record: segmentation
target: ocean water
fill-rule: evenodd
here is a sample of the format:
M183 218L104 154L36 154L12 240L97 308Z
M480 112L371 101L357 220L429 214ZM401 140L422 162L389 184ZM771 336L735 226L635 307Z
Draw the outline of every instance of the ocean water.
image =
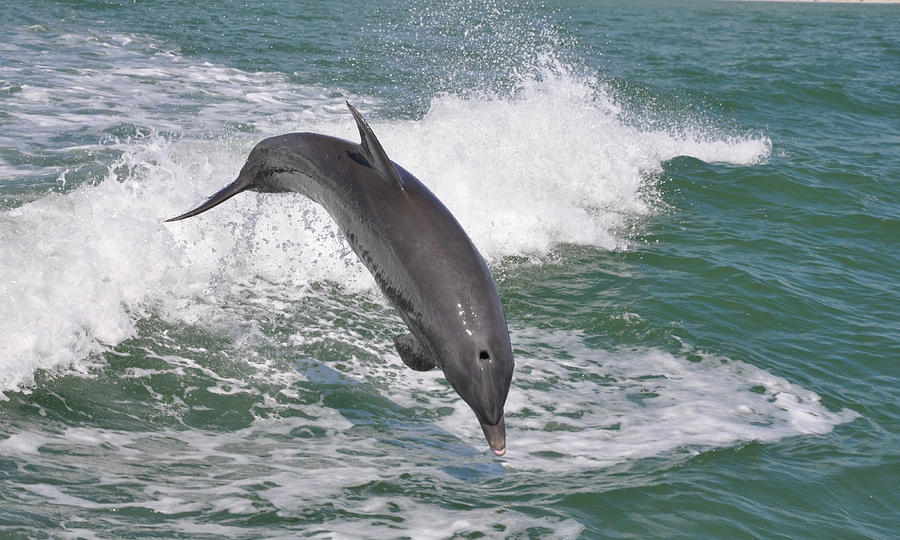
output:
M0 523L3 538L669 538L895 538L900 526L900 81L900 6L713 2L308 2L26 1L2 3L0 39ZM361 108L390 156L427 184L460 220L490 265L506 309L517 366L507 406L508 452L502 459L489 453L474 417L438 372L412 372L398 359L390 339L404 328L325 212L301 196L244 194L195 219L163 224L234 179L254 143L273 134L309 130L357 139L345 98Z

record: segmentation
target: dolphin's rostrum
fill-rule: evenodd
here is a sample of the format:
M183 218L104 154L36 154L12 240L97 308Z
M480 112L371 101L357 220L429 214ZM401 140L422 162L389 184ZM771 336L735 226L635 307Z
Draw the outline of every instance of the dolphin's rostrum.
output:
M411 332L393 339L402 361L415 370L441 369L454 389L472 409L494 454L503 455L506 449L504 407L511 381L514 363L505 316L493 279L482 257L450 212L418 179L390 160L361 114L348 102L361 136L361 144L315 133L294 133L264 139L253 148L237 179L193 210L166 221L175 221L197 215L244 191L301 193L324 207L342 230L349 244L375 278L380 288L398 311Z

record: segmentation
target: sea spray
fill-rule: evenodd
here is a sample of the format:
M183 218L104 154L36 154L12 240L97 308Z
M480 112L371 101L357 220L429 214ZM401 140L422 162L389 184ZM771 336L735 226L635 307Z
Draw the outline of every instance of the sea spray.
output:
M1 224L4 274L20 277L4 284L10 298L0 324L17 345L2 352L4 371L0 392L29 385L34 369L72 365L133 335L136 321L153 309L172 304L180 307L161 311L191 321L205 318L184 307L222 282L242 283L257 277L295 292L312 282L328 280L356 290L372 290L372 281L342 239L340 232L322 209L302 197L247 194L206 215L195 224L161 225L162 219L219 189L234 178L256 137L242 135L215 139L170 138L157 135L133 138L121 145L121 154L102 181L7 212ZM597 83L580 77L552 57L541 56L541 64L524 73L511 95L436 96L422 119L372 122L390 156L420 177L449 206L492 265L511 255L543 255L560 243L586 244L605 249L627 248L626 222L655 212L654 183L664 161L680 154L745 166L765 158L771 146L767 139L645 132L621 120L618 107ZM349 117L335 114L299 122L285 118L271 132L312 130L349 138L355 137ZM223 96L256 75L220 78ZM48 268L48 256L57 262ZM46 328L38 337L34 328Z
M451 1L447 3L259 2L22 2L5 9L0 48L0 332L23 353L2 361L24 376L0 404L0 535L20 537L256 536L438 537L452 536L571 537L839 537L894 538L898 513L892 477L897 455L896 298L897 152L897 35L893 6L681 1L667 9L646 2ZM438 372L411 372L398 360L391 341L404 325L381 299L332 224L303 198L246 193L178 228L159 223L232 181L254 143L269 135L306 130L356 138L342 101L348 97L366 114L391 156L437 190L487 251L509 316L517 369L510 398L510 449L503 460L484 453L470 414ZM508 238L481 222L489 206L521 215ZM416 150L432 141L426 127L451 142L446 159ZM559 201L523 203L528 191L560 194ZM498 178L508 200L491 193L487 173ZM598 140L603 157L580 141ZM561 223L571 214L583 230Z

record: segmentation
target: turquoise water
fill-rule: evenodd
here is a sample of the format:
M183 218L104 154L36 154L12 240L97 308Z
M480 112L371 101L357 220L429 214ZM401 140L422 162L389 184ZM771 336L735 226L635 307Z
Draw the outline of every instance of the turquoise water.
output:
M898 404L900 345L900 153L900 6L724 2L459 2L434 7L417 3L199 2L28 1L4 4L0 44L0 298L0 536L18 538L232 537L411 538L491 537L892 538L900 526ZM162 224L234 179L252 145L268 135L310 130L356 139L345 98L363 110L390 156L427 184L457 217L490 264L505 305L518 366L507 406L508 454L490 455L474 417L439 374L411 372L400 362L390 341L403 327L324 211L298 196L245 194L191 221Z

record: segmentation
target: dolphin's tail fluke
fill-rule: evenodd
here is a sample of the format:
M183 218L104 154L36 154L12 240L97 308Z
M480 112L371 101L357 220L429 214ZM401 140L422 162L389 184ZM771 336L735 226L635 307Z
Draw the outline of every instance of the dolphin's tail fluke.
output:
M251 188L253 183L246 179L239 178L212 196L205 202L196 208L178 216L165 220L167 222L177 221L191 217L206 211L218 205L236 195Z

